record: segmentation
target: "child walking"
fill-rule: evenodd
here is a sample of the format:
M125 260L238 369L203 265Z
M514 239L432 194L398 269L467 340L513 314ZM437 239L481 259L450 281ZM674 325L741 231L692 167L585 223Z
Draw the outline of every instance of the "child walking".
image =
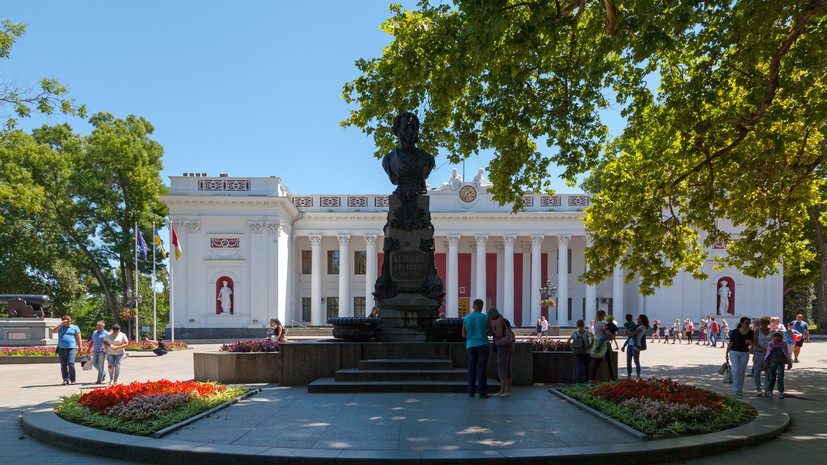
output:
M778 399L784 399L784 369L785 363L788 370L792 368L792 360L787 346L784 342L784 333L779 330L773 333L771 342L768 345L764 360L766 397L773 398L773 391L777 379L778 389Z

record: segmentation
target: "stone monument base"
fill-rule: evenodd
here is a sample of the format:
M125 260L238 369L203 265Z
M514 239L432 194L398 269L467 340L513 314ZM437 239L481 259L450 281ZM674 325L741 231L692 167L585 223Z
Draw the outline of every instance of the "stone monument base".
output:
M2 318L0 321L0 346L9 347L40 346L56 346L58 342L57 334L51 334L51 329L61 323L61 319L57 318Z
M435 341L437 336L433 321L439 318L438 310L442 302L419 295L400 294L391 298L383 299L376 304L380 306L379 316L383 321L383 326L376 339L381 342L424 342Z

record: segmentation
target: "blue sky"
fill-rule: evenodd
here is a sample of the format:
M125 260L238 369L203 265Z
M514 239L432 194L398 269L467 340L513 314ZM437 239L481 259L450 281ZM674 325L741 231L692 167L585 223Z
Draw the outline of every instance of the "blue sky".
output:
M13 46L11 59L0 62L0 74L6 84L32 85L40 77L56 78L68 86L71 96L94 112L107 111L120 118L132 113L147 118L155 127L154 139L165 147L163 179L186 172L228 173L232 176L279 176L294 194L329 193L382 193L393 189L373 155L373 140L356 129L341 129L339 123L348 116L348 108L341 96L343 84L359 75L354 60L379 56L392 38L378 29L389 15L386 2L367 0L340 2L284 2L142 1L138 2L5 0L0 15L28 25L27 33ZM436 186L449 179L452 166L441 156L428 182ZM68 119L62 114L25 121L23 127L62 123ZM489 157L481 155L465 162L469 180L480 167L487 167ZM552 171L552 187L563 192L581 192L555 179L560 170ZM91 127L81 119L68 120L77 132L88 133ZM415 7L415 2L403 2L404 6Z

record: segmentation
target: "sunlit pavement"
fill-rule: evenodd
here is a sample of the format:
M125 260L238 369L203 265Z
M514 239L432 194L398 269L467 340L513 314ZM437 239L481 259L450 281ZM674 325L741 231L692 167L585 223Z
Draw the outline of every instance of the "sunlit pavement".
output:
M59 364L0 365L3 382L0 386L0 464L92 464L135 463L65 451L44 444L23 435L19 425L21 412L45 401L58 399L62 395L94 388L95 371L78 371L78 385L61 387ZM792 453L827 437L827 389L823 382L827 373L827 341L814 341L803 348L800 362L786 374L787 399L745 399L751 402L771 402L782 406L793 418L792 427L780 437L761 446L680 463L717 464L786 462ZM567 431L550 432L548 425L561 424L554 414L543 410L542 405L553 401L543 387L515 388L515 396L509 399L470 399L455 395L400 396L394 395L361 397L348 394L348 399L339 399L344 410L348 404L367 404L364 408L395 409L404 412L406 400L417 399L413 404L424 401L440 405L446 417L442 421L455 421L460 412L466 416L483 415L498 403L512 403L508 408L516 417L545 426L525 428L531 437L521 439L534 447L551 447L567 441ZM667 377L728 394L732 386L722 384L717 371L724 358L724 349L696 345L660 344L653 341L641 357L644 366L643 376ZM294 447L335 447L348 442L358 445L361 438L390 438L382 448L417 448L416 438L429 435L428 426L405 430L402 422L389 419L387 428L373 420L371 427L360 432L359 428L322 430L311 444L307 438L292 437ZM120 381L125 382L162 379L187 380L193 377L192 352L217 350L218 345L197 345L194 350L177 351L163 357L148 354L132 355L125 360ZM318 405L299 388L271 388L270 395L295 404L292 408L308 417L321 417L318 428L324 428L337 395L315 399L330 399ZM237 437L215 438L216 442L241 444L264 440L288 445L291 436L259 432L253 424L244 431L235 433ZM479 447L496 446L496 441L509 438L485 438L485 431L469 431L467 435L455 435L457 441L447 441L439 447L468 447L469 441ZM198 423L176 434L182 439L189 435L216 429L217 422L237 422L228 411ZM250 398L260 424L267 421L267 396ZM625 377L625 354L619 354L622 362L620 374ZM745 393L750 394L752 385L749 378L745 384ZM617 431L606 425L607 434L614 435ZM274 412L286 406L272 404ZM411 413L416 405L406 405ZM376 405L377 398L387 400Z

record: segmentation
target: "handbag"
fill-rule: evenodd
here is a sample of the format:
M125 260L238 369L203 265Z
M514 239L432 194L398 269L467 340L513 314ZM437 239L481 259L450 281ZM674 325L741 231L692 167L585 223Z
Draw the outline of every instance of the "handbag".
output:
M516 339L510 325L507 320L504 320L505 326L502 337L495 341L495 346L500 346L500 347L509 345L515 342Z
M641 335L640 339L638 347L637 345L639 351L645 351L647 348L646 340L645 336L645 332Z
M729 365L725 362L724 362L719 369L718 372L719 375L723 375L726 370L728 366Z
M91 357L88 355L86 355L82 357L81 362L81 366L84 371L88 371L92 369L93 368L93 364L91 362Z
M733 374L731 368L728 363L727 365L726 363L726 367L722 377L722 382L726 384L733 384Z

